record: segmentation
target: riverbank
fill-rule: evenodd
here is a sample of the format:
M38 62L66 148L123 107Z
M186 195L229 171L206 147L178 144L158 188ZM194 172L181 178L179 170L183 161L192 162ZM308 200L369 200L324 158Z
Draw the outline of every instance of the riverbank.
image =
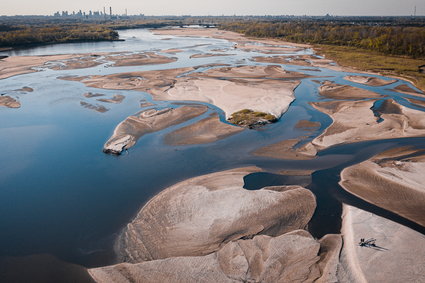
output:
M370 73L398 78L412 82L417 87L423 91L425 91L425 73L419 73L419 66L424 65L424 59L414 59L406 57L385 55L375 52L367 50L344 46L322 45L314 45L314 49L320 54L324 55L325 57L334 61L341 66L346 67L358 72L359 71Z

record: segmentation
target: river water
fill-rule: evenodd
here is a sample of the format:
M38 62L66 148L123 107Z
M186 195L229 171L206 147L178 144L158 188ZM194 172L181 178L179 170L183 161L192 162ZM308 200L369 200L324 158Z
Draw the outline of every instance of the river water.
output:
M247 130L224 140L209 144L192 146L168 146L162 141L165 134L217 112L224 121L223 111L207 103L209 111L197 119L143 137L128 153L117 157L102 153L102 146L112 133L116 125L128 116L140 111L140 100L151 102L159 107L179 105L174 102L156 102L145 92L95 89L78 82L59 80L59 76L78 75L103 75L122 72L166 69L207 64L262 65L249 59L263 54L232 49L233 43L223 40L204 38L184 38L154 35L146 29L120 31L120 37L126 41L88 43L60 44L0 53L10 55L43 55L96 52L113 52L158 51L171 48L178 48L184 51L173 56L179 59L170 64L130 67L111 67L107 64L85 69L56 71L45 68L41 71L0 80L0 92L18 97L22 105L20 109L0 108L0 147L2 151L0 162L0 256L52 255L64 261L90 267L114 263L113 240L147 200L166 187L184 179L208 173L232 168L255 165L264 168L268 173L256 173L245 178L245 188L258 189L267 185L300 183L307 186L317 195L318 207L309 229L317 238L327 233L338 233L340 227L341 203L345 202L394 220L424 233L423 229L404 219L362 201L342 191L338 184L339 173L345 167L362 161L377 153L396 146L408 144L422 148L425 138L386 140L336 146L320 153L317 159L305 161L281 160L251 156L250 151L282 140L307 135L303 130L293 127L301 119L321 122L321 129L309 134L313 138L331 123L331 118L308 105L312 101L325 101L317 95L318 81L328 80L372 90L394 99L402 105L423 111L403 98L407 96L388 90L400 84L410 84L401 80L384 87L369 87L344 80L347 73L321 68L317 71L300 71L317 77L303 79L295 93L296 99L278 122L258 130ZM122 104L108 105L109 111L101 114L80 106L85 92L102 93L109 97L116 94L126 95ZM311 179L275 175L279 170L316 170ZM228 49L231 56L190 59L190 54L209 53L216 49ZM298 72L305 67L285 65L285 69ZM27 93L15 91L25 86L33 88L35 92ZM293 54L312 54L311 49Z

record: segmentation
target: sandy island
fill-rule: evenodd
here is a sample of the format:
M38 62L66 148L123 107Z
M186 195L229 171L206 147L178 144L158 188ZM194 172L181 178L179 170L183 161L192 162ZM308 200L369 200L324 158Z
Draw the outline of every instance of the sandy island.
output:
M385 86L393 83L397 81L396 79L385 80L380 78L367 76L347 76L343 78L348 81L350 81L356 83L362 84L370 86Z
M10 108L20 108L21 106L20 102L17 100L9 96L0 96L0 106L4 106Z
M149 201L140 211L136 217L123 231L116 246L121 258L132 263L121 263L113 266L90 269L89 273L98 282L159 282L189 282L201 279L206 282L334 282L337 277L338 258L342 243L340 235L328 235L317 241L306 231L298 229L305 226L314 212L315 204L314 196L310 191L298 186L287 186L267 187L260 190L250 191L243 189L243 176L253 172L259 172L258 168L250 167L224 171L197 177L184 181L166 189Z
M92 110L93 110L100 113L104 113L108 111L109 111L109 109L102 105L94 104L89 103L84 101L80 101L80 105L85 108Z
M122 122L116 127L112 136L105 144L103 150L106 153L119 154L124 150L128 149L134 145L140 137L146 134L158 131L174 125L176 125L191 119L200 115L207 111L207 107L203 106L184 106L177 108L168 108L159 110L153 109L144 110L136 115L130 116Z
M359 101L339 101L319 102L311 103L315 108L329 115L333 121L331 125L319 136L312 141L313 145L320 150L337 144L370 140L386 139L402 137L425 136L425 118L423 112L405 107L390 99L386 99L381 106L375 109L375 114L372 108L377 100Z
M233 113L246 109L271 114L277 119L287 110L294 97L293 92L300 83L299 79L308 76L295 72L288 72L278 66L243 66L239 67L226 67L210 69L205 72L194 72L187 76L183 74L196 70L192 68L186 68L139 72L116 74L104 76L76 77L61 78L69 80L80 81L91 87L110 89L130 89L148 92L157 100L197 101L210 103L222 109L225 113L228 120Z

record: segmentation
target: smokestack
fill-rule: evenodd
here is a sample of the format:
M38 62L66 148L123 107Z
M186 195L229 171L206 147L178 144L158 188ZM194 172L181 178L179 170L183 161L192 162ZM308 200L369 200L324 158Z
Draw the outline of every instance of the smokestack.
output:
M110 7L110 16L112 19L112 7Z
M103 12L104 18L106 21L106 12L105 7L103 7Z

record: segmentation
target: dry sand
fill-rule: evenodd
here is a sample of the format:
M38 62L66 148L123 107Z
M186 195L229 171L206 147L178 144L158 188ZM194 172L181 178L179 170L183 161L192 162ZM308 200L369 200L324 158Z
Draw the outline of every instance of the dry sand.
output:
M0 106L4 106L10 108L20 108L21 106L20 102L17 100L9 96L0 96Z
M340 185L349 192L367 201L385 209L391 211L419 224L425 226L425 154L423 150L419 153L415 150L408 148L398 148L400 149L385 152L359 164L344 169L341 174L341 180Z
M391 283L408 282L425 282L425 267L424 263L425 253L425 236L417 232L399 224L373 214L344 204L343 209L343 218L342 229L344 244L340 258L340 264L338 267L338 282L386 282ZM377 246L382 247L382 249L376 248L360 247L358 244L361 238L375 238Z
M280 142L267 146L261 148L254 151L252 154L259 156L261 156L279 159L304 160L307 160L315 158L317 151L311 143L306 143L305 145L298 147L297 146L302 140L302 138L298 139L292 139L284 140Z
M158 131L177 124L184 122L200 115L207 111L207 107L203 106L184 106L175 109L171 108L168 108L160 110L153 109L145 110L134 116L130 116L122 122L116 127L112 136L105 144L103 150L106 153L119 154L124 150L128 149L134 145L140 137L146 134Z
M128 54L124 54L112 55L105 57L105 60L114 62L113 66L140 66L144 65L163 64L169 63L177 61L177 58L173 57L169 57L161 55L151 52L145 52L147 53Z
M268 78L281 79L300 79L309 77L309 76L299 72L287 71L280 66L276 65L271 65L267 66L248 66L226 67L210 69L204 72L200 73L193 73L188 76L198 77L221 78L251 78L264 79Z
M383 120L380 124L371 109L376 100L362 101L339 101L319 102L311 103L315 108L329 115L333 121L331 125L319 136L313 140L313 145L318 149L323 149L337 144L357 142L369 140L388 139L393 138L423 136L425 135L425 117L422 111L412 109L402 106L390 98L379 111Z
M165 50L161 50L161 52L166 53L174 54L179 53L184 51L180 49L167 49Z
M90 269L89 273L98 282L234 282L333 282L336 277L338 257L342 242L340 235L328 235L319 241L315 240L307 231L297 230L274 238L264 235L256 236L252 239L243 239L226 244L222 249L209 255L193 257L176 257L133 264L120 264L108 267Z
M258 149L251 153L254 155L280 159L303 160L307 160L315 158L317 151L315 147L310 143L303 143L303 140L308 137L298 137L300 138L284 140L277 143L266 146ZM314 122L305 120L301 120L297 122L294 128L300 129L306 131L306 135L316 130L321 126L320 122Z
M86 54L84 55L74 55L74 57L57 60L54 61L49 64L49 68L55 70L70 70L88 68L94 67L102 64L106 62L104 61L99 59L100 55L94 54Z
M164 139L167 144L175 146L178 145L189 145L210 143L226 138L242 131L243 129L239 127L234 126L220 122L219 116L215 114L210 117L204 119L198 122L185 127L181 128L166 135Z
M359 88L354 87L347 85L342 85L334 83L330 81L324 81L319 88L319 94L327 98L336 99L355 99L372 98L376 98L383 96L374 92Z
M210 103L217 106L225 112L226 119L230 118L233 113L243 109L248 109L271 114L278 118L287 110L290 104L295 98L293 94L294 89L299 85L300 81L280 81L263 79L257 80L222 80L210 78L189 78L179 80L174 86L166 92L160 94L154 97L163 100L167 100L198 101Z
M268 57L259 56L255 57L252 58L256 62L266 63L283 64L289 65L308 66L313 66L312 62L302 56L274 56Z
M211 69L203 73L193 73L188 77L176 77L194 70L194 68L186 68L116 74L104 76L77 77L61 78L69 80L80 81L91 87L110 89L129 89L149 92L156 100L173 100L206 102L215 105L223 110L228 118L235 112L245 109L249 109L271 114L278 118L285 112L294 98L293 92L300 82L299 81L267 79L265 78L288 78L293 79L307 76L294 72L288 72L277 66L245 66L241 67ZM245 77L250 79L233 79L231 78ZM228 80L215 79L225 76Z
M386 80L379 78L367 76L347 76L343 78L348 81L350 81L356 83L362 84L370 86L383 86L391 84L397 81L396 79L388 80Z
M242 47L251 48L261 51L275 51L279 50L281 53L285 53L289 51L296 51L296 48L310 48L310 46L306 44L299 44L290 42L286 42L279 40L254 38L250 39L239 33L228 31L221 30L214 28L174 28L170 29L158 29L152 30L154 34L165 35L181 36L188 37L208 37L220 39L223 39L237 43L236 47L238 48ZM259 43L264 45L257 45L254 43Z
M67 59L75 57L77 55L52 55L50 56L13 56L0 60L0 79L5 79L17 75L29 73L37 71L32 68L44 66L47 62Z
M195 256L204 255L217 251L227 243L241 238L252 237L258 234L277 236L304 227L309 221L316 207L314 195L310 191L298 186L283 186L251 191L243 189L243 177L251 173L259 171L258 167L250 167L214 173L186 180L164 190L149 201L140 211L133 221L127 225L117 242L117 251L121 259L135 263L147 260L152 260L178 256Z

